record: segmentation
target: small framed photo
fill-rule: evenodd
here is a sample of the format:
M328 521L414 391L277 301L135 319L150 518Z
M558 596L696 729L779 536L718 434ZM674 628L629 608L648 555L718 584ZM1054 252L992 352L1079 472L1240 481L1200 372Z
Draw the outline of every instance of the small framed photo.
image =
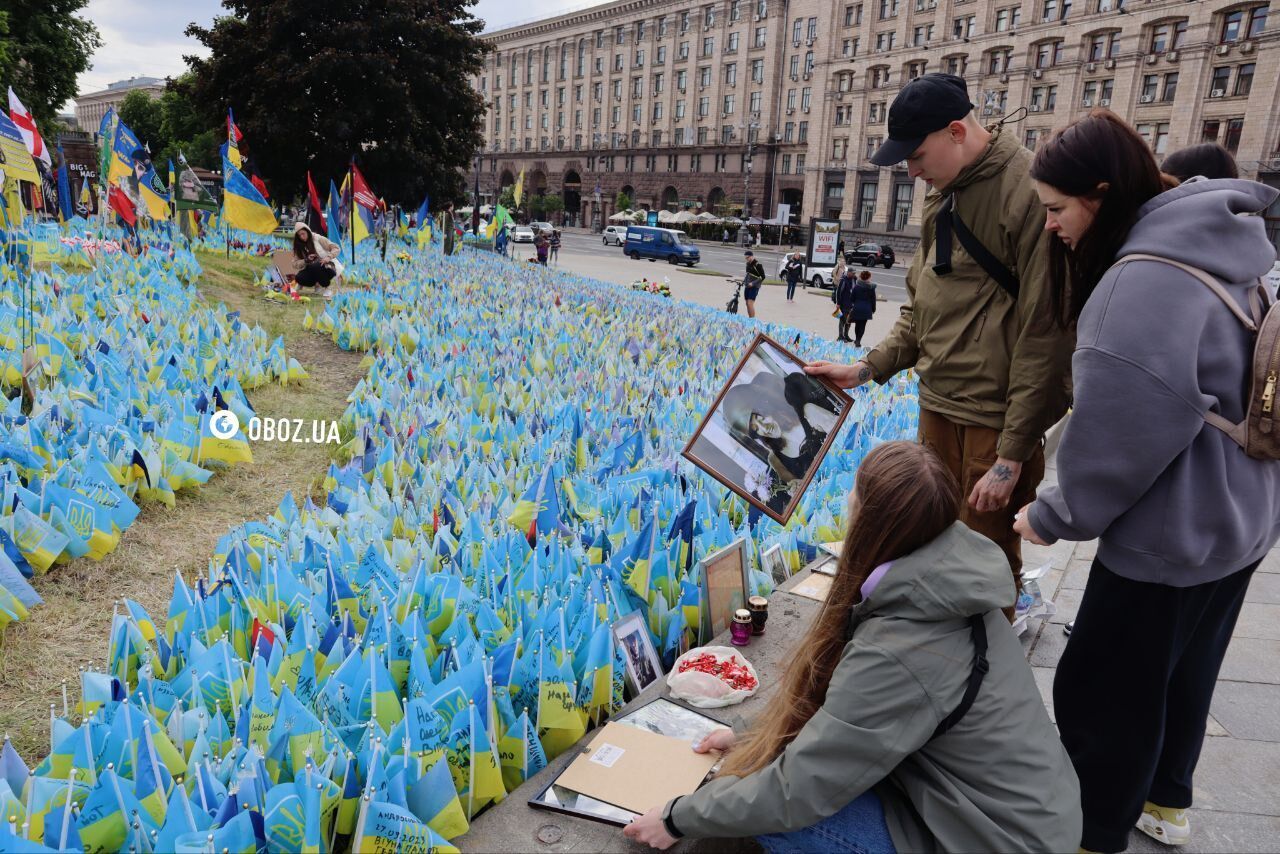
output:
M759 333L747 350L682 454L758 509L783 525L789 520L851 408L852 398L833 384L803 373L804 362L768 336Z
M695 570L701 590L701 618L699 630L699 644L706 644L727 630L735 610L746 607L750 586L750 576L746 553L746 538L740 538L725 548L704 557Z
M762 570L770 576L776 585L788 580L792 574L791 569L782 548L782 544L775 544L763 552L761 556Z
M650 685L659 679L663 672L661 662L656 652L642 613L637 611L623 617L614 623L613 628L615 639L623 651L626 667L625 678L633 697L637 696Z

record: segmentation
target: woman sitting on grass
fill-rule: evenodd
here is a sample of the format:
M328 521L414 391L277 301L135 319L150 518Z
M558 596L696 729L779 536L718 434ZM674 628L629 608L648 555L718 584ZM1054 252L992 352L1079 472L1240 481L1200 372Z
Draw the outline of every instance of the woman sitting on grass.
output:
M958 522L961 489L934 453L914 442L888 442L869 452L857 474L838 571L821 612L796 650L783 684L745 739L726 729L711 734L694 749L729 751L720 775L696 792L645 813L624 830L626 835L662 849L681 837L756 837L766 851L1075 851L1082 821L1077 776L1047 714L1020 645L1001 609L1015 601L1014 584L1001 548Z

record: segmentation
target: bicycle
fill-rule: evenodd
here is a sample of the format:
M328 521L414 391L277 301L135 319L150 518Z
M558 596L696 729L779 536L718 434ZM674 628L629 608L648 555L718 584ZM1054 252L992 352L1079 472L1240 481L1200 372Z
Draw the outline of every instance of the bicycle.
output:
M726 311L731 314L738 315L739 301L740 295L743 284L742 280L731 278L726 278L726 280L735 284L735 289L733 295L726 305Z

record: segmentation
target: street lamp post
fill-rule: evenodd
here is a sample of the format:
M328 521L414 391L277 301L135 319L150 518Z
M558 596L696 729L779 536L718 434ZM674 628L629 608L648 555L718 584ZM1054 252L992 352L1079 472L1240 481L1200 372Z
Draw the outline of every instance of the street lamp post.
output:
M479 185L482 154L478 152L475 158L475 166L474 189L472 221L472 227L473 235L478 235L479 228L480 208L480 192Z

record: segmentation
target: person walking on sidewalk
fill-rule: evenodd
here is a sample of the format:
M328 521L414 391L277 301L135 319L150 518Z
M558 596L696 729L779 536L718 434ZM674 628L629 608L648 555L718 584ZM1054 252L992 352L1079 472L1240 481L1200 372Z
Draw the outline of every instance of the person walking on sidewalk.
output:
M1059 481L1018 514L1017 531L1033 543L1100 540L1070 637L1057 669L1052 693L1059 731L1081 781L1084 826L1081 847L1092 852L1124 851L1133 825L1168 845L1189 841L1194 771L1202 746L1215 683L1253 572L1280 537L1280 461L1251 457L1226 430L1246 417L1256 337L1245 325L1262 276L1275 257L1262 216L1280 192L1252 181L1195 179L1170 190L1143 138L1113 114L1097 110L1042 143L1030 172L1047 212L1046 228L1054 237L1048 276L1060 326L1078 330L1073 364L1074 407L1056 455Z
M888 111L888 140L874 155L871 162L886 167L906 159L909 175L933 186L926 198L920 243L906 277L908 298L890 334L853 366L817 361L806 369L852 389L871 379L884 382L901 370L914 367L919 377L920 405L919 439L938 453L959 480L966 496L961 521L1000 544L1021 590L1021 540L1012 530L1014 510L1031 500L1044 471L1044 433L1065 414L1072 336L1052 323L1046 276L1047 238L1043 230L1044 213L1028 177L1032 155L1010 131L978 124L962 78L936 73L916 78L903 87ZM1005 612L1014 620L1014 601Z
M855 274L852 268L846 268L833 291L832 298L837 307L838 329L837 342L849 342L853 341L848 336L848 330L854 305L854 292L857 285Z
M800 253L792 253L783 269L783 277L787 284L787 302L794 302L794 295L804 270L803 257Z
M863 270L858 275L857 281L852 290L852 302L849 313L849 317L854 327L854 340L855 346L861 347L867 323L874 315L876 308L876 285L872 282L870 270Z
M549 259L552 264L558 263L558 255L561 245L561 236L559 231L553 229L550 235L548 244L549 254Z
M1080 830L1079 785L1041 698L1019 642L998 608L1014 591L997 545L956 521L963 496L954 477L927 447L897 440L876 446L857 470L838 569L822 611L791 654L781 685L745 735L720 727L693 747L694 751L727 750L719 775L695 792L649 810L624 829L626 836L662 850L680 838L754 837L767 852L1073 852Z
M763 266L755 257L751 250L747 250L744 254L746 261L745 273L743 285L743 295L747 309L748 317L755 318L755 302L765 278L765 272Z

